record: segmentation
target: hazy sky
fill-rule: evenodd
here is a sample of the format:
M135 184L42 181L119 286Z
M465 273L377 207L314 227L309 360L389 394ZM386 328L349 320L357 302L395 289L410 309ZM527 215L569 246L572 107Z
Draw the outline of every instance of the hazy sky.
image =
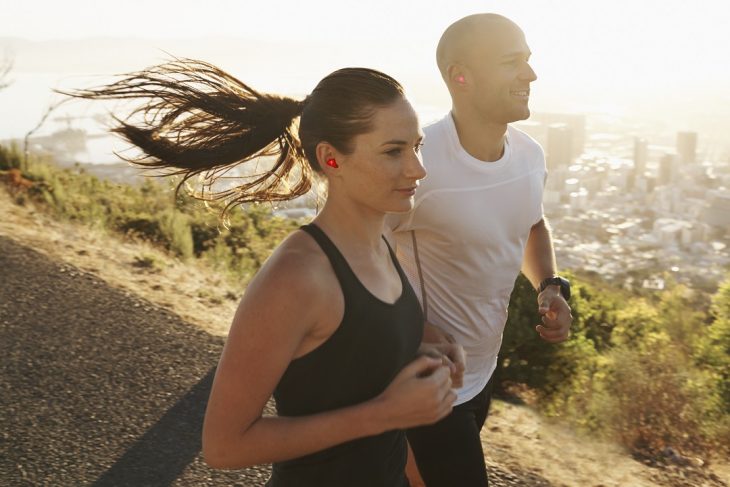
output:
M265 65L295 72L311 70L319 78L344 63L352 65L369 65L392 73L411 90L432 92L441 105L446 99L434 62L434 48L445 27L460 17L477 12L493 11L510 17L522 27L533 52L533 66L539 77L533 89L532 106L553 110L657 113L656 118L706 119L708 111L718 118L718 123L730 125L730 29L730 3L726 0L507 0L492 1L304 0L277 1L227 0L127 0L123 2L81 0L33 1L0 0L3 20L0 37L19 37L31 40L74 39L109 37L153 39L154 46L164 48L166 40L232 37L283 44L287 49L272 52L276 62ZM313 45L331 46L333 52L306 48ZM216 52L201 55L216 62Z

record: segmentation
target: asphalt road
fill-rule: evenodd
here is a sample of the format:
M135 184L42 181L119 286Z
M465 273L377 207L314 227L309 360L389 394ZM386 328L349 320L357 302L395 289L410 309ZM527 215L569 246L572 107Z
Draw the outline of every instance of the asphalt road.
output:
M262 485L268 477L268 467L231 472L214 471L205 466L200 456L202 419L214 370L224 341L184 322L178 317L139 298L127 294L80 270L51 260L0 235L0 435L0 486L187 486Z

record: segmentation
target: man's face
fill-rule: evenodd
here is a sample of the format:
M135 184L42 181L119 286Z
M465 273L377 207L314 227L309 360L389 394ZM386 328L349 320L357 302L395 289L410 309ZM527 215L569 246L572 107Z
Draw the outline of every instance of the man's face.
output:
M477 35L465 59L468 70L468 100L485 121L504 124L529 118L530 113L528 106L531 82L538 79L528 62L531 54L521 30L511 24L497 26Z

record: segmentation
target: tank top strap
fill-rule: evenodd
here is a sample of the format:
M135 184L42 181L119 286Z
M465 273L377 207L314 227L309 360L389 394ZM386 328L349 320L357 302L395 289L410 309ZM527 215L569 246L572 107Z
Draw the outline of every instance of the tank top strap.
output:
M301 226L300 229L306 232L313 237L328 258L336 275L342 286L351 285L355 282L357 282L357 278L349 265L343 255L327 235L316 225L311 223L306 225Z
M313 237L328 258L335 272L335 274L342 286L355 286L367 290L356 275L343 255L327 235L317 226L312 223L299 227ZM408 282L407 276L405 274L399 263L395 253L386 238L381 236L386 245L390 256L398 274L404 290Z
M408 282L408 279L398 260L395 252L386 238L383 235L382 238L385 243L387 247L393 263L400 277L402 282L404 283Z

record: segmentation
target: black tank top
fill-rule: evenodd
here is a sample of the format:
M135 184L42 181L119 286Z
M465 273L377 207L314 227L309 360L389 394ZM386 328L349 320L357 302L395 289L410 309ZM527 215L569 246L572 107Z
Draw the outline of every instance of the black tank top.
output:
M312 351L290 363L274 391L277 411L280 416L303 416L357 404L375 397L383 391L402 368L416 357L423 331L423 316L416 296L389 245L388 249L402 284L402 294L394 304L385 303L370 293L358 279L343 256L322 230L311 224L300 227L313 237L328 257L344 294L344 315L339 326L327 340ZM297 459L275 463L267 487L403 487L408 485L404 472L407 452L404 432L396 430L347 442Z

